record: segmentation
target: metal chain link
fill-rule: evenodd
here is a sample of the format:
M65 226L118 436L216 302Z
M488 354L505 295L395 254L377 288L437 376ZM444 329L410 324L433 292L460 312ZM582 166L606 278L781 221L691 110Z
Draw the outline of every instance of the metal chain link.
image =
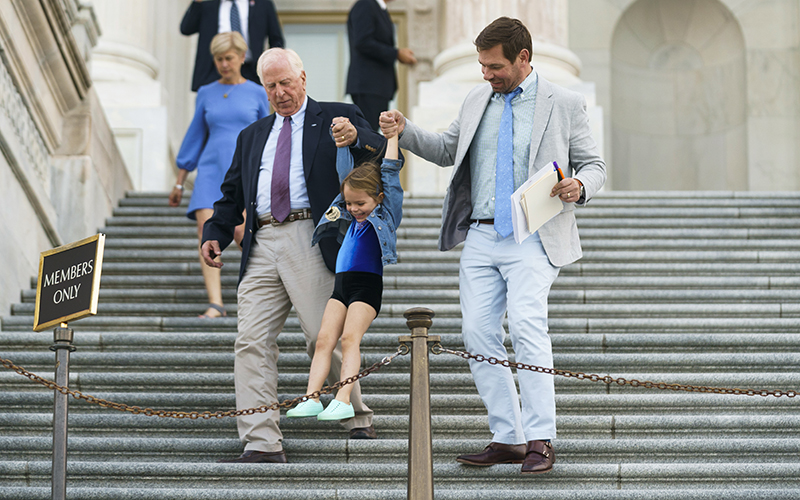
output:
M444 347L440 343L436 343L430 348L433 354L445 353L455 355L468 360L472 359L479 362L486 362L492 365L500 365L506 367L513 367L519 370L524 370L594 382L602 382L608 385L615 384L622 386L629 385L633 387L653 388L665 390L706 393L754 396L757 395L765 397L769 396L794 398L797 394L797 390L768 390L725 388L679 384L658 383L649 381L629 380L620 377L615 378L608 375L604 376L543 367L489 357L480 354L475 355L468 352L449 349Z
M317 398L323 394L328 394L348 384L353 383L388 364L398 356L408 354L409 350L407 344L402 344L394 354L385 357L359 373L346 379L337 382L330 386L325 386L321 390L289 400L247 409L223 411L193 411L157 410L108 401L104 399L82 393L57 384L14 364L9 360L0 357L0 362L4 366L31 380L48 388L101 407L114 409L119 411L158 417L183 419L187 418L195 420L200 418L205 419L231 417L261 413L282 408L289 408L302 401L312 398Z

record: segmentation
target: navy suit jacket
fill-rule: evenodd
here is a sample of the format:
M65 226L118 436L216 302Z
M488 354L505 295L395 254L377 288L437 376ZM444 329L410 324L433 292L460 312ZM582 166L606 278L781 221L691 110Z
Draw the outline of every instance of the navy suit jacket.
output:
M395 64L398 50L394 45L394 26L388 13L382 9L375 0L358 0L350 10L347 23L350 59L346 88L347 94L375 94L390 101L393 97L397 88Z
M359 148L350 147L356 164L372 158L379 161L385 151L385 138L372 130L360 110L355 105L340 103L317 102L310 98L307 103L303 133L303 157L305 178L314 224L318 222L338 194L340 185L336 165L337 148L329 132L333 117L346 116L357 129ZM254 234L258 228L256 206L259 174L262 154L276 117L274 113L251 124L239 134L231 166L221 187L222 198L215 203L213 216L204 224L203 241L217 240L222 250L232 242L234 227L242 223L242 214L245 209L247 223L242 244L242 258L239 277L240 281L245 271ZM333 273L339 245L336 237L339 231L335 228L318 243L326 265Z
M220 0L207 0L199 2L192 1L181 22L180 29L181 33L185 35L199 34L194 71L192 82L192 91L197 91L199 87L217 80L221 77L216 70L209 48L212 39L218 32ZM270 0L249 0L248 29L249 40L246 41L254 60L257 60L264 50L264 40L269 37L269 47L284 47L284 39L274 3Z

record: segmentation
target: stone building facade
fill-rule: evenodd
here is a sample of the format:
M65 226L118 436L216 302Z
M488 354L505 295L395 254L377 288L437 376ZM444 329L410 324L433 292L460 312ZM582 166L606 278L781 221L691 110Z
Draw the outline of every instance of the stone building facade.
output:
M92 9L78 0L0 0L0 199L3 215L0 219L0 253L3 261L0 267L0 310L7 311L10 304L20 300L19 291L30 288L30 278L38 273L40 252L96 233L121 196L133 187L100 101L92 83L89 67L93 47L100 37L101 29Z

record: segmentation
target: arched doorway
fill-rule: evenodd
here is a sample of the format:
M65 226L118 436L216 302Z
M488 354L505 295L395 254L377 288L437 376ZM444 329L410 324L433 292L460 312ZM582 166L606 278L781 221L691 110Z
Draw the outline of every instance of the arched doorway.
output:
M638 0L629 7L618 22L612 40L611 85L614 188L620 190L748 190L747 167L747 113L745 45L740 27L731 12L717 0Z

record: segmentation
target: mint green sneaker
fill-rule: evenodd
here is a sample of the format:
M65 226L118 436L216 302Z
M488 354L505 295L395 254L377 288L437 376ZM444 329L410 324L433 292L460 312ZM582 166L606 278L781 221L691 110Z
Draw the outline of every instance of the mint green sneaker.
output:
M318 420L341 420L351 418L355 415L352 404L347 404L335 399L334 399L325 410L316 415Z
M307 417L311 417L316 416L323 411L323 406L321 402L315 401L309 399L300 403L294 408L287 411L286 416L290 418Z

